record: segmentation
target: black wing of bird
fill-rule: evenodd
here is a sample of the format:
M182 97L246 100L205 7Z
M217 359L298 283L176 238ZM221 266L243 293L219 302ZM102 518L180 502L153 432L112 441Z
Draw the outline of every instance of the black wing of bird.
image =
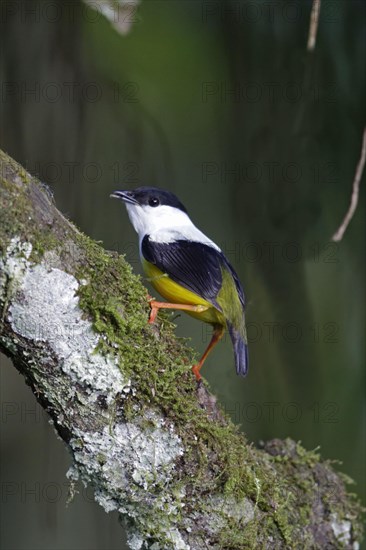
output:
M224 255L218 250L209 245L195 241L183 240L184 239L168 243L162 243L150 240L149 235L145 235L144 239L142 240L141 251L144 258L169 276L173 280L187 289L195 293L214 305L217 309L222 310L216 299L222 285L222 266L226 261Z

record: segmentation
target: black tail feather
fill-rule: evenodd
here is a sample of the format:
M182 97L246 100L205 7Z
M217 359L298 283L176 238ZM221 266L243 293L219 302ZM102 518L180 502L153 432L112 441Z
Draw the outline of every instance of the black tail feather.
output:
M232 325L228 323L228 328L231 338L233 346L235 361L236 371L238 375L246 376L248 369L249 363L248 350L248 346L242 334L238 330L234 329Z

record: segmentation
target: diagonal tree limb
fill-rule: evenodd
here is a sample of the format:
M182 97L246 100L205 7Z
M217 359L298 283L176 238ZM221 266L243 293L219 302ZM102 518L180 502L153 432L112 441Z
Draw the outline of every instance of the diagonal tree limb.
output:
M178 550L269 548L354 548L361 537L360 506L354 497L346 492L344 479L314 452L308 452L291 440L269 442L258 450L248 443L227 418L204 386L198 388L190 370L191 352L173 336L173 328L167 317L162 317L157 327L149 327L146 291L123 257L107 252L80 232L58 212L47 190L6 154L0 152L1 175L0 198L0 347L11 359L53 421L56 429L70 450L74 465L68 474L71 479L80 479L94 487L96 500L108 511L118 509L126 524L130 549L137 550L144 548Z
M346 230L355 213L358 204L359 194L359 189L362 176L366 160L366 128L365 126L363 133L361 152L360 158L357 166L352 188L352 192L350 204L349 208L341 224L337 230L333 235L331 240L337 242L341 241Z

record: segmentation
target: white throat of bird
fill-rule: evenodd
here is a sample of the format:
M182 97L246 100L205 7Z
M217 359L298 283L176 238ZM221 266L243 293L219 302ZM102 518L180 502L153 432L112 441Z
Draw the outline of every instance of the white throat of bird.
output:
M179 240L187 240L199 242L209 245L218 250L220 250L218 246L205 235L195 226L186 213L177 208L165 205L160 205L156 207L126 203L127 212L134 229L138 233L140 245L145 235L149 235L151 240L158 242L170 243Z

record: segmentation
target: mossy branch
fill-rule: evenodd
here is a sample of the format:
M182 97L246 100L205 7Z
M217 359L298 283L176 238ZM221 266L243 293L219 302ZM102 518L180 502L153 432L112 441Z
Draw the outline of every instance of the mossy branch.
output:
M164 316L155 328L147 324L148 310L146 291L123 257L105 250L80 232L58 212L47 189L7 155L0 152L1 175L0 198L0 347L24 376L38 400L51 417L58 432L69 448L74 463L68 477L80 478L94 487L96 500L108 511L118 510L126 523L130 548L178 549L317 548L355 548L361 536L360 507L356 499L345 491L345 478L336 472L314 452L308 452L291 440L271 442L256 450L225 416L205 387L198 388L190 370L191 352L175 337L172 325Z

